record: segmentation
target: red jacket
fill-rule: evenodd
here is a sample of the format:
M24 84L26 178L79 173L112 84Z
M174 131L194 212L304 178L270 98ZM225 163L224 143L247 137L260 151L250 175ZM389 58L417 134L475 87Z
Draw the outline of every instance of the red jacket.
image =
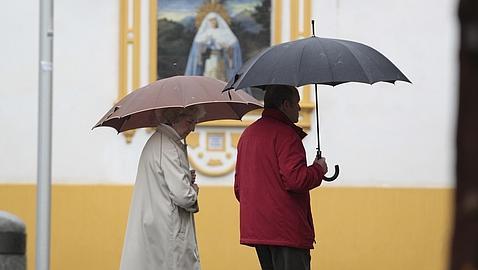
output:
M236 166L234 189L236 197L240 203L240 244L251 245L259 244L284 246L308 249L312 249L315 236L311 211L309 190L319 186L324 175L322 168L317 163L307 167L305 151L301 139L307 135L302 129L294 125L281 111L272 109L265 109L261 118L245 129L238 143L238 154Z

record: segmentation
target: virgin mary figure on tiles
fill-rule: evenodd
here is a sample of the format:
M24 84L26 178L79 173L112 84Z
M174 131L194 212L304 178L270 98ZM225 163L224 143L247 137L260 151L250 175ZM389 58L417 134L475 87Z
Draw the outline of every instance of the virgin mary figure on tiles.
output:
M153 37L157 52L156 59L156 68L157 80L177 75L203 75L226 81L238 70L243 63L264 49L271 45L271 0L156 0L157 8L157 35Z
M225 20L216 12L209 12L203 19L195 36L188 57L185 75L201 75L215 78L224 81L229 80L235 72L237 72L242 64L242 57L240 45L238 39L231 30Z

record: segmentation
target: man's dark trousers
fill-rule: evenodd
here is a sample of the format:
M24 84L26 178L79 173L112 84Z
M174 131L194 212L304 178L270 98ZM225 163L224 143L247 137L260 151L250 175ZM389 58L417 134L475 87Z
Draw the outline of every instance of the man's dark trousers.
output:
M289 247L280 246L260 245L255 246L262 270L310 270L310 249L301 249Z

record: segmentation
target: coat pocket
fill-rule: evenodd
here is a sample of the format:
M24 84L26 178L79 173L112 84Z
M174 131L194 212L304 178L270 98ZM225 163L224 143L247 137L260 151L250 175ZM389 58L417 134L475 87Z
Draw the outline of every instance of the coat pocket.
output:
M178 209L180 224L180 229L178 235L178 239L179 237L182 241L183 240L185 239L186 229L188 225L188 219L189 213L184 210L185 209L180 208Z
M187 220L183 209L179 207L175 207L172 212L172 220L171 218L172 224L172 233L173 239L175 239L184 240L185 238L187 224Z

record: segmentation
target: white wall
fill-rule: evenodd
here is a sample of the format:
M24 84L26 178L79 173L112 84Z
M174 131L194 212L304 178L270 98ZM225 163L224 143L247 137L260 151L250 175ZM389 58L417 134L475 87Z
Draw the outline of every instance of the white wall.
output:
M0 45L0 134L0 148L1 152L0 159L0 181L11 180L31 180L36 167L34 156L36 152L36 136L37 94L35 90L37 86L38 32L38 1L5 1L0 11L0 31L2 35Z
M127 146L116 136L107 131L91 132L91 128L117 97L118 55L118 34L119 10L118 1L55 1L54 10L54 56L53 95L53 179L60 182L89 181L115 181L119 177L117 168L124 168L124 163L137 161L125 159L138 154L136 150L128 154L133 147ZM0 158L0 182L32 182L36 180L38 70L38 43L39 13L37 1L6 1L0 12L2 32L5 38L0 44L2 59L0 66L0 75L2 79L0 106L3 138L0 143L3 154ZM135 172L122 178L131 179Z
M331 166L337 162L341 167L341 177L334 185L395 186L453 186L455 96L457 89L456 78L457 30L455 1L447 0L424 1L332 0L315 0L313 17L318 20L318 36L350 39L370 45L388 57L412 80L413 84L399 83L392 85L379 83L372 86L359 84L347 84L334 87L320 86L321 147ZM119 13L118 1L65 1L55 1L53 133L53 178L55 182L70 183L133 183L136 172L136 167L142 146L149 135L144 129L137 132L132 144L126 144L123 136L108 128L90 129L117 98L118 80L118 35ZM2 37L0 44L0 119L1 129L0 182L31 183L36 181L38 69L38 1L6 1L0 11L0 30ZM310 161L315 154L316 138L313 132L304 140ZM232 174L218 179L205 179L204 184L231 184Z
M313 16L318 19L319 36L354 40L371 46L383 53L405 73L413 84L399 82L394 85L379 83L372 86L354 83L342 85L335 87L323 86L319 88L320 108L321 145L323 152L328 158L330 168L332 163L341 165L341 180L334 184L341 185L405 186L426 186L437 187L454 185L454 135L457 86L457 37L456 1L447 0L431 1L390 1L368 0L361 1L343 0L320 0L315 3ZM307 138L307 143L314 144L316 138ZM314 152L311 147L308 152L311 160Z

